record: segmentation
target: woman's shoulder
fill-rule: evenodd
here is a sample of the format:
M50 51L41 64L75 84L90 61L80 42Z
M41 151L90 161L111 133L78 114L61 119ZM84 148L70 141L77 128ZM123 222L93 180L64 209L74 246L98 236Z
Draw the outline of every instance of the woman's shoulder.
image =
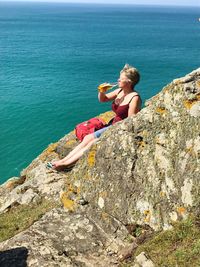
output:
M140 96L138 92L136 91L131 92L128 96L128 99L131 99L135 97L136 98L140 98Z
M128 99L127 100L129 104L134 103L132 104L137 103L141 103L141 98L138 92L134 91L135 92L130 93L130 95Z
M132 98L139 99L141 101L142 101L141 98L140 94L136 91L134 91L132 95Z
M134 91L130 94L132 94L132 96L140 96L138 92L136 91Z

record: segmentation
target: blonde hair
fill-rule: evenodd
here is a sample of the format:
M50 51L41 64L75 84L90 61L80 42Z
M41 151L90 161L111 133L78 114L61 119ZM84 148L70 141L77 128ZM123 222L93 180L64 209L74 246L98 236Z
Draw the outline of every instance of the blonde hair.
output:
M138 83L140 79L140 75L138 70L130 65L129 64L125 64L125 66L123 68L120 72L121 73L119 74L124 73L129 80L132 84L133 87Z

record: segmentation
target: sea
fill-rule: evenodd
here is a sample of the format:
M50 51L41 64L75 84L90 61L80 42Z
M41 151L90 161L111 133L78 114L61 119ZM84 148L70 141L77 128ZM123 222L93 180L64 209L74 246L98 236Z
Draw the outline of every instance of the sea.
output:
M0 1L0 131L0 183L5 182L8 178L19 175L20 171L27 166L51 143L55 142L74 129L75 125L110 109L110 103L99 103L97 97L97 86L103 82L116 82L120 71L127 62L140 70L141 80L135 89L140 93L144 106L145 101L155 95L167 84L177 77L181 77L200 66L200 7L177 7L133 5L95 4L4 2Z

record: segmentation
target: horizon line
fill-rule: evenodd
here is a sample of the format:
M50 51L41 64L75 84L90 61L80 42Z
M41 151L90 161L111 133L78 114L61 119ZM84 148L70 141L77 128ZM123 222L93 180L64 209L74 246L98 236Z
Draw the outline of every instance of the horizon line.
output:
M83 4L100 5L127 5L144 6L158 6L177 7L200 7L199 5L181 4L161 4L163 3L157 4L153 3L151 4L139 3L141 4L133 3L120 3L98 2L94 3L85 1L86 2L67 2L63 0L57 0L59 1L53 0L54 1L44 0L40 1L36 0L26 1L28 0L4 0L0 2L3 3L23 3L38 3L59 4Z

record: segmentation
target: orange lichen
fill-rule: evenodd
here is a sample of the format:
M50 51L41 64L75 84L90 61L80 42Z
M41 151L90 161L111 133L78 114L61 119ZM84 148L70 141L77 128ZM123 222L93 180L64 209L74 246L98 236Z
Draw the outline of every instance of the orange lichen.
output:
M184 207L177 207L177 211L179 215L184 215L186 212L186 208Z
M139 141L138 143L140 147L144 148L146 145L147 144L143 141Z
M162 107L157 107L155 111L158 113L162 114L163 115L167 113L167 112L166 108Z
M197 103L199 100L200 102L200 94L197 94L195 97L195 98L187 100L184 100L183 103L186 109L191 109L193 105Z

